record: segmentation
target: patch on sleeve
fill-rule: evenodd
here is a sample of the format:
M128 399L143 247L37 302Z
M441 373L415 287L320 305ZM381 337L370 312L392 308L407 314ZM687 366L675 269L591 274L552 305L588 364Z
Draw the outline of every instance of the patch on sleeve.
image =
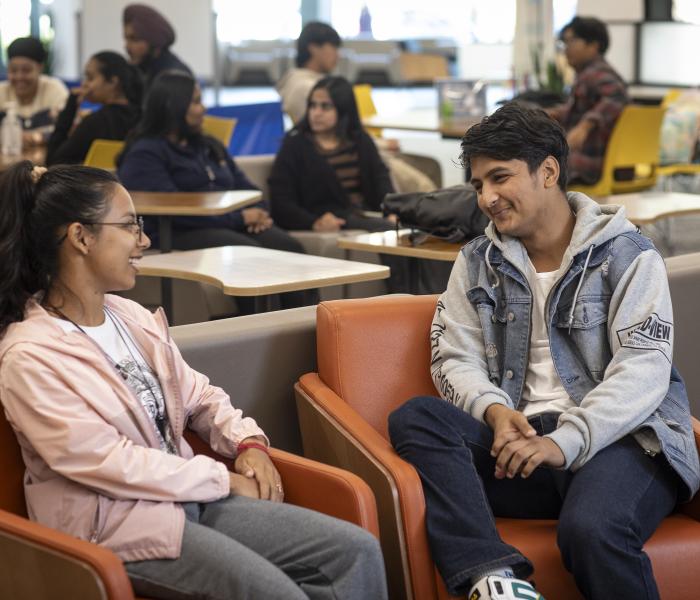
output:
M656 350L662 353L667 360L671 363L671 336L673 324L660 318L657 313L652 313L647 319L634 325L617 331L618 340L621 346L641 350Z

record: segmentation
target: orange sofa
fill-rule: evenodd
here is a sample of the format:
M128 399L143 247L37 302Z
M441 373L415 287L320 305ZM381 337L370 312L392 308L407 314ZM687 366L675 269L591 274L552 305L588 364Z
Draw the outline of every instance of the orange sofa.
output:
M83 600L134 600L133 590L121 560L109 550L30 521L26 517L26 510L22 483L25 470L17 440L0 407L0 470L3 479L0 491L0 598L33 600L73 598ZM278 450L272 450L273 460L283 479L286 502L310 508L357 524L378 537L379 533L376 506L371 490L362 480L350 473ZM188 440L197 453L207 454L225 462L230 459L218 457L196 436L187 434Z
M297 405L305 456L353 471L365 480L375 492L380 520L380 537L386 563L391 597L424 600L450 598L432 561L425 531L425 507L420 480L413 467L398 457L388 441L387 415L411 397L426 394L437 395L429 371L430 356L429 331L436 301L436 296L389 296L358 300L345 300L322 303L317 311L317 351L318 373L308 373L301 377L296 387ZM645 547L652 561L662 598L666 600L692 600L697 598L700 583L700 498L681 506L662 523ZM556 542L556 520L497 519L498 528L504 540L522 550L535 565L534 581L547 600L574 600L581 597L572 578L562 564ZM700 422L694 421L696 441L700 443Z

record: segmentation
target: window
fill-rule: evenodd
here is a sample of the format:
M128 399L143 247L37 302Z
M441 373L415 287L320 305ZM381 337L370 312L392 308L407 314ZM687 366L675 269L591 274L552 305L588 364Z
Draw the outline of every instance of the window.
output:
M31 0L0 0L0 38L2 41L2 55L5 56L7 46L15 39L21 37L25 37L30 35L30 24Z
M331 22L343 38L357 37L360 31L360 18L365 4L371 17L372 32L375 39L384 40L395 40L417 38L453 38L459 45L476 44L512 44L515 27L515 0L491 0L487 3L479 0L463 0L457 3L452 0L403 0L400 4L378 0L331 0Z
M695 24L700 24L700 3L695 0L673 0L673 20L678 21Z
M249 4L228 0L214 0L213 7L218 16L217 21L217 38L220 42L237 44L244 40L258 40L297 39L301 28L300 0L254 0L255 9L251 10Z

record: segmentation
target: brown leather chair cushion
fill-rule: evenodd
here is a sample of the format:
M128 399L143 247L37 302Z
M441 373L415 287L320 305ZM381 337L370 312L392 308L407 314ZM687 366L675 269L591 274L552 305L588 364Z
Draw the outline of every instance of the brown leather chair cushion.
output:
M430 375L430 349L427 343L437 296L389 296L365 301L352 302L336 301L320 304L317 311L317 357L319 374L324 383L356 411L376 430L388 439L387 420L389 413L413 396L422 394L435 395L436 391Z

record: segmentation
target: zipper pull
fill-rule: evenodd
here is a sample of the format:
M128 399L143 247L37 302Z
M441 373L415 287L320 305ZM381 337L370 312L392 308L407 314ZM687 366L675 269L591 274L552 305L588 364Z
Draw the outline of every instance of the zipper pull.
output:
M209 165L205 165L205 169L209 179L212 183L215 179L215 175L212 169Z

